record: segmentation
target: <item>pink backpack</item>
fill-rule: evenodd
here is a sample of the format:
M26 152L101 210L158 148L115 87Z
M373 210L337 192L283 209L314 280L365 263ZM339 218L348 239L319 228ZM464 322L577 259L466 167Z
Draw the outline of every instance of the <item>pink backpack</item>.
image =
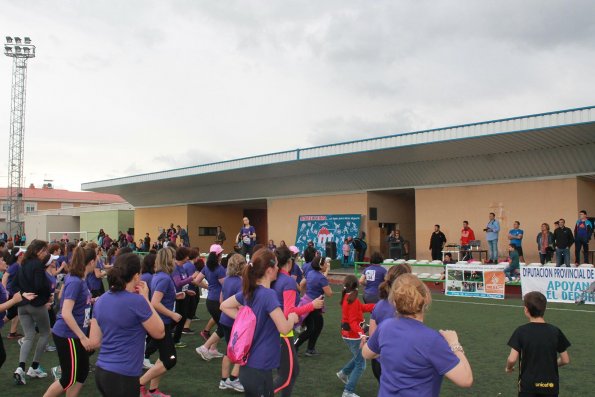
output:
M230 339L227 350L227 356L232 363L242 365L240 366L246 365L248 358L254 335L256 326L256 317L250 306L244 305L239 310L234 322L231 333Z

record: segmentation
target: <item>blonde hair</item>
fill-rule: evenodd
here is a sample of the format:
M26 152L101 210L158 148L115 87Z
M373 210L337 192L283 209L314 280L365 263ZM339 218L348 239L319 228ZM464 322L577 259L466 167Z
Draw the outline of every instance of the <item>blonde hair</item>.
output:
M398 277L393 283L391 290L391 299L393 300L398 313L402 315L414 315L426 312L431 302L431 296L429 290L421 280L416 276L406 273Z
M155 263L155 272L162 271L168 274L172 274L173 270L175 254L175 250L171 247L168 246L163 248L158 251L156 256Z
M233 254L228 261L226 275L229 276L242 276L243 269L246 264L246 260L244 256L239 254Z

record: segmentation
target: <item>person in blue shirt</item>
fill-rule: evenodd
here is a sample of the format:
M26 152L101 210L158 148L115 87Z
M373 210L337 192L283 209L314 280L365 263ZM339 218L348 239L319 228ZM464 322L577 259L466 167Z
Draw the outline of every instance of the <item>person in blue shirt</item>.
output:
M498 263L498 235L500 230L500 226L498 220L496 220L495 213L491 212L489 215L489 220L484 230L486 233L486 239L488 243L489 255L487 263Z
M513 224L513 229L510 230L508 234L508 238L511 244L515 245L517 253L518 251L520 262L524 262L522 243L524 232L520 227L520 222L516 220Z
M575 264L579 265L580 261L580 256L581 248L583 251L584 259L584 263L588 263L589 241L593 232L593 225L589 219L587 219L587 214L586 210L581 210L579 213L579 218L576 223L574 232L575 240Z

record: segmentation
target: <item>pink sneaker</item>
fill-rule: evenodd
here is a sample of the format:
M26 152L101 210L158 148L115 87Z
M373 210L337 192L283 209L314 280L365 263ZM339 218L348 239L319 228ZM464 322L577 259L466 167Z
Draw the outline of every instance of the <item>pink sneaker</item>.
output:
M171 397L171 395L169 395L165 394L158 389L157 388L154 392L150 393L149 394L150 397Z
M222 358L224 355L218 351L216 347L214 346L212 346L209 350L209 352L212 358Z
M148 390L147 391L144 385L141 385L140 388L140 397L151 397L151 395Z

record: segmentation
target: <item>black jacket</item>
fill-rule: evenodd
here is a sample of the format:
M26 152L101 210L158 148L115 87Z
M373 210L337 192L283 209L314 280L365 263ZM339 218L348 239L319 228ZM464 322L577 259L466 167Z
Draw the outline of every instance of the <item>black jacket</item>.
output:
M36 307L42 306L48 302L51 294L51 289L50 282L46 274L45 267L43 263L38 258L31 258L23 263L20 267L15 280L14 287L15 291L36 293L37 297L29 302L28 303Z
M569 248L574 244L574 237L572 231L567 227L559 228L555 229L554 234L554 244L556 248L564 249Z

